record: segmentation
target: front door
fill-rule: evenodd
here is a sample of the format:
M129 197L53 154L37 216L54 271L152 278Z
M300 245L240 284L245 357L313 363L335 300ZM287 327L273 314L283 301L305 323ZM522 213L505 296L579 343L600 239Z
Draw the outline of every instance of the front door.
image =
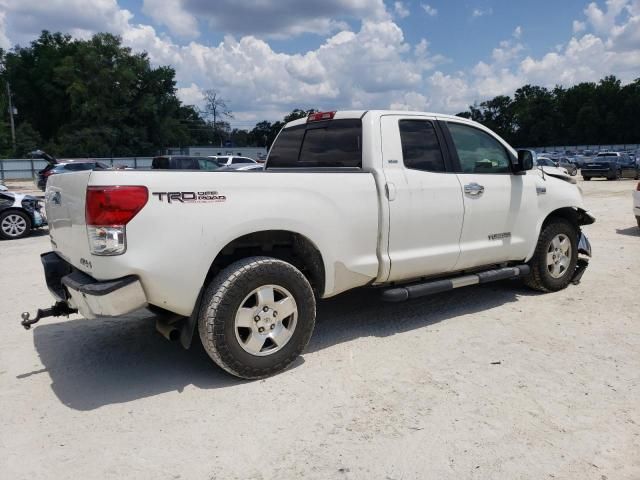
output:
M455 269L465 269L511 261L524 260L531 248L531 239L536 238L537 200L535 180L533 175L516 175L512 173L511 156L507 149L496 137L481 129L471 125L453 121L446 121L443 125L450 134L454 160L458 165L458 177L463 190L464 206L464 223L460 240L460 257Z
M390 215L390 226L388 250L391 266L388 281L396 281L443 273L452 270L456 264L460 253L459 244L464 212L462 194L460 184L443 149L444 140L435 119L424 116L387 115L381 118L383 164Z

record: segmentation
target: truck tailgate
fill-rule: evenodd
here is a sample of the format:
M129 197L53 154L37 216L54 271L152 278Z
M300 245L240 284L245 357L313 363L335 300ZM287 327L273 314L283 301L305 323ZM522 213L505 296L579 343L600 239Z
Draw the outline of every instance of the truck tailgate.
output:
M81 270L87 270L80 259L90 258L85 221L85 205L86 191L91 171L81 171L83 172L53 175L48 179L45 197L46 211L49 224L49 232L53 250L70 263Z

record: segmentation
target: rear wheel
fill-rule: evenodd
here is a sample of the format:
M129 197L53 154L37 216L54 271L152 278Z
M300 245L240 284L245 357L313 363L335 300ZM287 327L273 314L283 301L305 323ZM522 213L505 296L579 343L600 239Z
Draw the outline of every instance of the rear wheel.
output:
M27 214L18 210L11 210L0 213L0 238L7 239L18 239L27 236L31 230L31 221Z
M249 379L259 379L282 371L302 353L312 334L315 322L315 300L311 286L302 273L289 263L269 257L251 257L232 264L220 273L206 289L199 315L199 334L205 349L214 362L226 371L238 377Z
M576 267L578 253L577 248L577 231L575 226L563 218L553 218L544 226L539 238L534 255L530 262L531 272L529 276L525 278L525 284L533 289L545 292L556 291L566 288L570 282Z

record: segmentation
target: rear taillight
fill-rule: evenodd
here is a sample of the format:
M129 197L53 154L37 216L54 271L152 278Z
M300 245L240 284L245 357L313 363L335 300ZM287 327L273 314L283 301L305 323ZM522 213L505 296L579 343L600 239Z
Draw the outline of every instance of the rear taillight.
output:
M85 217L88 230L90 250L93 255L120 255L126 251L126 226L145 205L148 200L148 189L143 186L91 186L87 188Z
M52 175L53 173L53 171L51 170L47 171L46 170L43 174L44 177L47 177Z

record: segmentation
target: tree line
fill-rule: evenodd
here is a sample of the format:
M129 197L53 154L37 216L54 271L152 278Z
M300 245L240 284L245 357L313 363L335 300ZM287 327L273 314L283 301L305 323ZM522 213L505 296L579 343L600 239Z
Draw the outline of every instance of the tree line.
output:
M232 110L214 89L205 91L201 108L181 103L176 93L175 70L168 66L153 67L146 53L135 53L123 46L120 37L101 32L86 40L73 39L69 34L44 32L26 48L18 46L9 51L0 50L0 157L21 157L38 148L61 157L100 157L161 154L167 147L196 145L269 147L285 122L308 115L315 110L295 109L280 121L260 121L251 130L231 128ZM625 85L617 78L609 76L596 83L581 83L569 88L558 86L553 89L530 85L523 86L512 96L499 96L472 106L457 115L483 123L517 146L632 143L640 142L640 79ZM11 91L12 104L15 109L15 144L11 136L8 87Z
M470 106L468 111L458 113L459 116L478 121L499 134L512 145L537 147L561 145L590 145L640 143L640 78L626 85L614 76L608 76L597 82L584 82L568 88L557 86L552 89L530 85L523 86L516 91L513 97L501 96Z
M162 154L167 147L199 145L269 146L284 123L263 121L250 130L232 129L227 121L234 117L225 100L214 90L204 92L202 109L182 103L176 95L175 70L167 66L153 67L146 53L135 53L123 46L120 38L109 33L99 33L87 40L74 39L68 34L44 32L27 47L16 47L10 51L0 50L0 157L23 157L38 148L60 157L102 157ZM12 140L9 111L8 85L10 89L15 123L15 145ZM308 114L302 110L294 110L284 120Z

